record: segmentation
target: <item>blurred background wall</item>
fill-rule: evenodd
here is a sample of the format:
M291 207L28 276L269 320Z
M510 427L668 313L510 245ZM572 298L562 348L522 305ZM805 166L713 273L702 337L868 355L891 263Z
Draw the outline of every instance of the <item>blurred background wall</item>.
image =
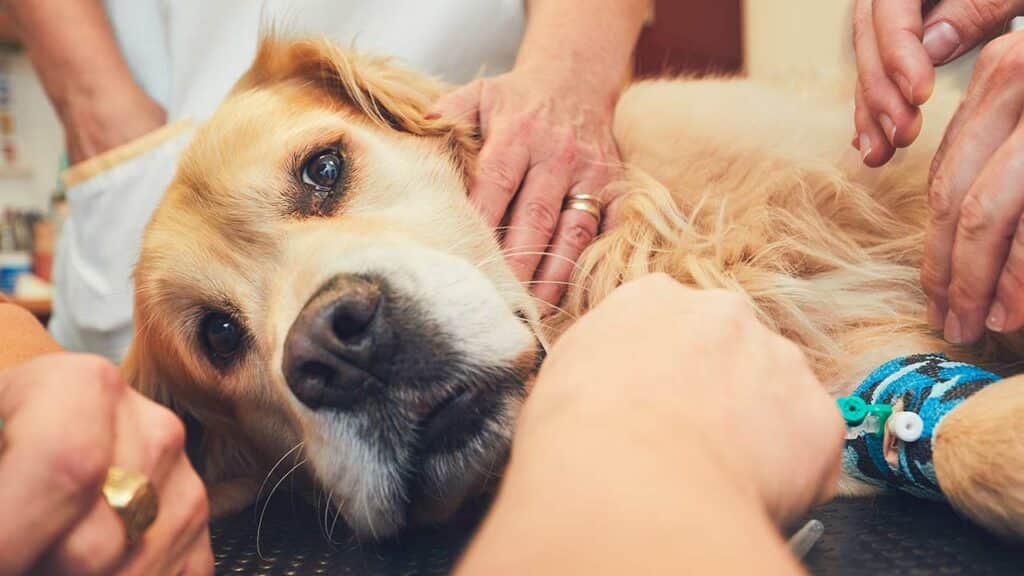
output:
M852 47L852 16L854 0L744 0L742 14L745 70L752 76L768 78L783 75L802 75L848 82L855 77L855 65ZM967 86L973 66L973 57L968 57L940 70L937 79L937 89L962 91Z

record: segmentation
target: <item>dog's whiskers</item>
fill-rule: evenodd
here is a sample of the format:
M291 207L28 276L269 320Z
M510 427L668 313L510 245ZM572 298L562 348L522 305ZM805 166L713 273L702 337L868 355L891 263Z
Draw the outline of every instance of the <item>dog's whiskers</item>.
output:
M257 553L260 558L264 559L261 549L261 541L260 543L262 524L269 504L274 493L287 478L308 461L304 458L298 462L281 477L271 490L262 508L257 525L256 538L256 543Z
M478 268L486 265L496 260L512 256L529 255L537 255L543 257L549 257L562 260L571 264L577 270L581 269L573 259L548 251L518 251L510 250L508 251L502 251L496 254L476 263Z
M266 475L264 481L262 482L256 498L257 505L259 504L263 491L273 474L286 458L297 450L300 450L306 442L301 441L283 454Z
M339 544L342 542L335 542L333 538L334 532L335 534L337 524L340 518L342 507L340 501L337 506L333 507L335 508L334 516L329 529L327 531L327 537L328 541L332 544ZM332 492L332 503L333 501L333 490ZM326 515L325 517L325 527L326 525Z
M532 280L521 283L525 285L548 284L559 285L576 288L589 294L589 288L577 282L565 281L537 280Z
M553 309L558 312L560 312L568 316L574 320L578 320L578 316L559 306L539 299L535 299L535 301L543 305Z

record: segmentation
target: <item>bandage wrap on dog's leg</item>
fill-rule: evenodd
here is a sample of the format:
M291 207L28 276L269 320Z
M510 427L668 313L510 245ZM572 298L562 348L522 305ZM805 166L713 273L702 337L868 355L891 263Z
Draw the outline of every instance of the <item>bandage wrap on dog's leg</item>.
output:
M892 467L886 460L883 436L862 432L847 440L843 456L843 471L850 476L874 484L898 489L919 497L943 500L932 461L934 433L947 414L974 393L999 380L999 376L973 365L951 361L943 355L927 354L904 357L886 363L866 378L852 394L870 404L888 404L899 410L917 413L923 421L924 429L919 439L914 442L897 441L898 465Z

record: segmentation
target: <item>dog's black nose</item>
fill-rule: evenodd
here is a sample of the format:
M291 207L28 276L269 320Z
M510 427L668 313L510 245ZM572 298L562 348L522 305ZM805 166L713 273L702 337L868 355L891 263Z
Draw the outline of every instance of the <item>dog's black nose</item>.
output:
M308 301L291 327L284 346L283 372L290 388L298 399L311 408L349 409L379 390L393 354L393 337L384 313L385 296L378 281L354 275L342 275L333 278Z

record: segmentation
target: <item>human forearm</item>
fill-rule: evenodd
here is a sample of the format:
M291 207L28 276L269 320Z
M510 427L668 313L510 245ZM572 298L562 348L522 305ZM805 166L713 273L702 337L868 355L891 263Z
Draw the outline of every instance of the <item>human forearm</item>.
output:
M163 123L163 110L144 93L134 80L121 53L101 3L97 0L6 0L5 5L19 30L28 52L45 90L64 126L71 160L75 162L94 156L147 132Z
M119 50L101 4L98 0L6 0L5 5L21 34L29 55L36 67L45 89L59 113L66 111L69 100L81 95L101 92L112 84L118 85L132 82L131 76Z
M0 372L6 368L40 355L58 351L59 347L47 333L43 327L25 310L13 304L7 303L5 297L0 293Z
M678 441L678 436L653 429L643 431L645 424L638 417L633 424L607 423L599 429L565 430L565 435L555 435L545 444L531 445L529 454L515 453L504 485L488 519L463 560L458 574L608 574L689 572L698 573L743 573L796 574L802 570L788 551L754 492L714 464L694 441ZM622 429L641 429L641 435L622 437Z
M528 13L528 28L517 59L517 67L556 67L571 70L569 78L580 85L600 91L602 96L612 100L630 76L633 51L651 4L651 0L531 0L527 3Z

